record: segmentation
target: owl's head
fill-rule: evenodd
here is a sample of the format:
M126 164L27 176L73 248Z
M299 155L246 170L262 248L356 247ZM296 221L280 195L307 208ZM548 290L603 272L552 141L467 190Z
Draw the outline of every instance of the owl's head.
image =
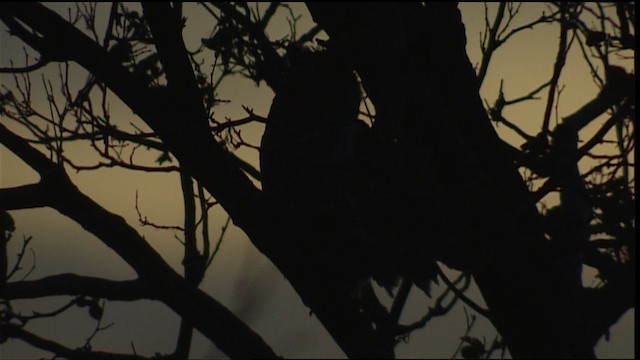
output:
M346 120L353 120L357 118L361 97L360 87L355 73L351 67L329 50L322 50L297 47L291 47L287 53L287 68L284 74L284 79L281 92L286 92L290 96L295 96L309 110L323 115L323 122L338 122L342 123Z

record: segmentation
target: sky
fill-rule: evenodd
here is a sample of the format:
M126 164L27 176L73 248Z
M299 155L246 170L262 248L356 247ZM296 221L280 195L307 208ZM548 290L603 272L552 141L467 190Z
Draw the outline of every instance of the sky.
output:
M291 287L269 261L257 252L239 229L232 226L226 234L219 253L204 279L201 288L225 305L266 339L277 353L287 357L343 357L342 353L316 319L310 315ZM70 172L71 179L82 191L108 210L121 215L147 239L169 264L181 271L181 245L175 238L176 233L143 227L139 224L135 206L136 193L140 211L154 223L176 225L182 224L180 180L177 174L149 174L116 169L103 169L95 171ZM50 209L11 211L18 229L9 245L9 254L18 253L22 236L33 236L36 266L28 279L36 279L52 274L69 272L118 280L135 278L135 274L118 256L78 225ZM496 99L500 82L504 81L505 96L512 98L526 94L550 77L558 41L558 27L543 25L533 31L524 31L497 51L480 93L491 104ZM94 350L131 352L132 343L138 354L148 355L173 352L180 319L159 302L140 301L134 303L108 302L102 324L114 323L111 328L98 334L92 343ZM398 346L397 357L451 357L466 327L465 314L461 306L457 306L448 316L436 319L410 337L409 342ZM216 117L237 119L245 116L242 105L250 106L259 115L266 116L274 93L264 86L256 87L252 81L234 77L219 88L220 97L233 100L216 108ZM53 320L33 321L28 329L71 347L81 346L96 326L86 314L86 309L76 308ZM564 115L570 114L598 93L578 52L572 51L567 61L567 69L560 82L564 87L558 113ZM596 350L600 358L634 358L634 326L632 309L612 329L610 342L602 341ZM13 187L38 181L37 175L4 147L0 146L0 187ZM472 65L480 60L479 35L484 26L484 9L482 3L462 3L460 7L467 32L467 49ZM194 49L212 30L211 17L196 4L185 4L184 13L187 19L185 38L187 48ZM518 120L523 129L531 134L537 133L544 108L544 99L530 102L506 110L505 116ZM0 28L0 66L8 66L10 58L18 64L24 59L21 45ZM11 340L0 346L0 359L47 356L18 341ZM407 322L418 320L431 301L414 290L401 320ZM16 309L44 311L63 304L67 298L48 298L44 300L11 302ZM224 356L205 338L196 333L191 355L198 358ZM136 117L112 95L110 104L112 117L125 126ZM285 12L279 11L269 31L272 38L282 37L289 31ZM534 19L545 9L545 5L527 3L513 25ZM478 322L471 334L490 341L496 333L488 321L478 316ZM227 217L222 210L216 209L209 215L212 238L217 238ZM243 129L243 137L258 145L264 126L256 124ZM298 22L299 32L312 26L312 19L301 4L292 6L302 16ZM66 149L80 162L89 162L94 159L85 148L72 146ZM257 165L258 153L251 149L240 149L238 155ZM519 141L507 128L497 128L498 133L517 146ZM73 66L74 81L79 83L85 79L83 71ZM0 74L0 84L12 87L12 78ZM470 296L482 304L477 289L471 288ZM44 68L44 74L55 77L56 67ZM66 3L47 5L63 13ZM37 106L45 107L44 97L34 97ZM41 88L38 74L34 78L34 89ZM100 15L109 7L98 7Z

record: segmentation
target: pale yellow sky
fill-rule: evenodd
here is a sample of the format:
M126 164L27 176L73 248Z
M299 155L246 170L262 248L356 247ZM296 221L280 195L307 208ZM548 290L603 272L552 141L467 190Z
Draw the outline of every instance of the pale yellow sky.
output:
M202 288L241 317L271 345L277 353L287 357L341 357L340 351L315 318L310 316L289 285L267 260L254 249L244 234L233 227L226 236L221 251L203 281ZM76 173L70 170L70 177L80 189L108 210L121 215L147 239L176 270L181 271L181 246L172 233L139 226L135 206L135 194L138 193L140 210L153 222L179 226L182 222L181 189L177 174L147 174L118 169L103 169L96 171ZM12 211L18 229L8 247L11 254L17 253L22 235L34 237L33 246L37 255L37 266L30 278L34 279L55 273L68 272L118 279L132 278L134 274L121 259L78 225L49 209ZM550 78L558 42L558 28L554 25L542 25L532 31L523 31L495 53L480 95L490 103L494 101L500 81L504 80L505 95L509 98L522 96ZM168 353L174 349L179 319L161 304L148 302L134 304L111 302L106 306L105 323L116 322L110 330L100 333L93 341L94 348L130 353L132 341L139 354ZM465 319L461 307L457 307L449 316L435 320L424 329L413 334L409 343L398 345L397 357L450 357L465 329ZM251 106L259 115L267 116L273 93L264 86L258 88L247 79L232 79L219 89L221 97L233 100L215 111L218 118L239 118L245 116L241 105ZM577 47L570 54L560 83L565 86L559 109L561 116L569 115L598 92ZM77 309L59 319L32 323L31 330L54 338L72 347L82 345L94 326L83 311ZM634 335L633 310L612 330L611 342L599 345L597 352L600 357L634 357ZM467 49L472 64L480 62L479 33L484 27L484 9L482 3L461 3L460 7L467 32ZM37 181L37 175L0 144L0 187L12 187ZM547 92L543 91L540 100L525 103L506 110L504 114L533 136L539 131ZM187 22L186 44L193 50L211 31L211 17L194 3L183 6ZM0 66L7 66L9 58L19 63L23 60L22 51L2 27L0 37ZM41 355L18 341L11 340L0 347L0 358L10 358ZM415 293L402 317L407 321L416 320L426 309L427 299ZM111 113L115 121L125 125L132 121L141 122L111 95ZM200 335L194 338L193 357L203 357L220 354ZM526 2L516 25L536 18L547 5ZM52 309L61 299L48 299L40 302L16 301L16 309ZM220 209L210 213L211 238L217 238L226 217ZM258 145L264 127L256 123L243 129L243 136ZM495 334L488 321L481 319L473 334L491 340ZM284 36L288 28L282 11L274 21L279 25L269 29L273 38ZM86 148L69 148L67 152L80 162L94 160ZM293 6L302 13L299 32L312 26L311 18L300 3ZM237 154L256 165L258 157L256 150L242 149ZM497 132L517 145L518 141L508 129L501 127ZM35 105L45 108L44 96L34 94ZM4 74L0 76L1 85L12 86L12 79ZM82 70L76 68L76 75L81 82L85 77ZM39 88L40 78L33 75L34 88ZM50 7L62 10L66 5L58 3ZM46 72L50 75L56 67L47 67ZM1 117L2 124L11 124ZM109 8L102 4L101 12Z

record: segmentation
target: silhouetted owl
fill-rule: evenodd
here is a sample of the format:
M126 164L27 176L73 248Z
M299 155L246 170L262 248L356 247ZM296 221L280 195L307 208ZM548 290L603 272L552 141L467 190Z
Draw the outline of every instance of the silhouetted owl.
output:
M292 49L288 55L289 65L280 88L276 90L261 145L260 161L263 191L274 205L282 222L279 226L289 239L292 252L298 252L302 262L335 279L343 279L344 286L352 286L359 281L373 278L387 288L393 287L399 275L408 277L423 289L428 289L428 280L435 277L435 262L431 259L423 259L421 252L414 249L415 239L410 239L411 235L397 231L402 221L398 216L385 216L397 212L403 205L395 198L402 185L387 181L377 185L376 178L396 178L392 176L380 176L370 165L378 160L371 157L371 136L368 125L358 119L361 94L355 72L328 51Z
M314 51L303 49L290 49L282 86L278 89L271 107L261 145L260 160L263 191L275 206L282 222L281 227L290 236L299 237L292 246L309 265L333 274L337 277L367 277L371 267L354 255L366 247L366 235L358 213L358 187L362 186L357 164L355 144L368 133L368 126L357 118L361 96L355 73L326 51Z
M349 142L361 132L367 129L366 125L357 119L360 101L359 87L354 72L343 66L329 54L323 51L292 49L288 55L289 68L285 71L283 84L276 94L271 107L266 128L261 142L260 164L263 177L263 190L273 191L279 188L300 185L306 181L315 182L327 177L327 172L341 161L345 161L351 151Z

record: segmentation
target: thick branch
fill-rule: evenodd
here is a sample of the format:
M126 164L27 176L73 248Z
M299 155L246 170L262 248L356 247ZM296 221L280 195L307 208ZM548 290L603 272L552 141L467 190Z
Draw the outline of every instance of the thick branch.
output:
M622 73L618 74L620 76L608 78L605 85L595 98L588 102L575 112L563 119L562 123L566 126L578 131L585 127L592 121L615 105L619 105L622 100L626 98L632 98L635 94L635 75L627 73L621 69Z
M54 163L37 150L32 147L22 138L8 130L4 125L0 124L0 142L9 149L23 161L38 173L42 179L48 179L55 174L61 172L60 165ZM28 185L31 186L43 186L41 185ZM24 192L24 187L19 191Z
M564 118L561 124L551 134L553 138L557 138L560 131L565 132L570 131L577 135L579 131L610 109L617 105L619 105L626 99L633 99L635 95L635 83L633 74L625 74L619 78L608 79L607 83L595 98L585 104L574 113ZM605 135L607 130L621 120L627 113L628 105L624 105L623 110L619 110L605 123L600 131L577 151L572 161L577 161L588 152L588 150L597 144L599 138ZM552 176L535 192L534 197L536 201L544 197L551 191L556 188L561 181L557 176ZM554 159L563 154L555 148L551 149Z
M111 300L124 301L131 301L143 299L152 299L152 293L149 289L145 287L144 283L138 280L116 281L82 276L74 274L60 274L36 280L28 281L13 282L7 283L7 290L6 297L8 300L17 299L29 299L50 296L73 295L82 295Z
M33 184L12 188L6 188L0 189L0 210L12 210L36 208L47 206L46 193L44 190L42 185L38 183L39 184Z
M168 85L173 92L186 92L184 99L189 101L184 106L189 112L198 114L196 118L187 120L193 122L202 121L206 115L193 70L182 37L182 19L171 7L170 3L142 3L144 14L153 35L155 46L167 77Z

